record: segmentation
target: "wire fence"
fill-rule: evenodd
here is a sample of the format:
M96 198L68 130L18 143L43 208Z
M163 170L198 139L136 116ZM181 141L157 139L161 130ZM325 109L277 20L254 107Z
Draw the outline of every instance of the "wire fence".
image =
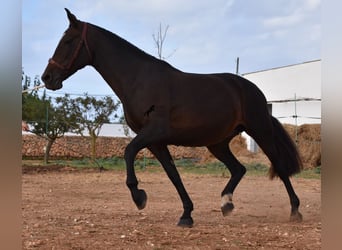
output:
M285 99L268 101L269 112L282 123L289 133L297 145L302 147L302 151L307 150L304 148L311 148L311 145L318 145L320 148L321 142L320 130L321 116L321 99L319 98L298 97L294 93L294 97ZM255 141L250 137L246 134L247 142L247 146L249 150L255 153L259 151L259 147ZM312 125L307 127L307 124L317 124L317 126ZM300 104L300 111L297 109ZM304 115L309 114L311 115Z
M268 105L279 104L294 103L293 109L293 113L292 115L280 116L276 116L277 119L292 118L294 119L294 124L297 125L298 125L297 119L299 118L317 120L321 120L321 116L310 116L298 115L297 107L297 103L300 102L307 102L305 103L312 102L317 102L321 103L321 98L309 98L305 97L297 98L296 94L295 93L294 98L285 99L281 100L278 100L268 101ZM316 110L315 114L317 112Z

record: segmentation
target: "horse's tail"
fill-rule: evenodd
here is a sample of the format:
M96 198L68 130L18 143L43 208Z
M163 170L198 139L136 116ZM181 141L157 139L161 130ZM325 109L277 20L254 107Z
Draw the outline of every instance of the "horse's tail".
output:
M278 120L272 116L273 134L274 134L275 146L279 157L277 160L278 164L271 166L269 173L271 179L277 176L284 175L288 177L300 172L303 168L302 161L296 146L291 138L284 128Z

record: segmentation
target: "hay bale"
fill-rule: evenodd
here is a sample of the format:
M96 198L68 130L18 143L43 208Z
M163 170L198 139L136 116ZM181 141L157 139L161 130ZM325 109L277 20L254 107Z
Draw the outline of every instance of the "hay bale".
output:
M287 131L290 135L293 140L295 141L304 165L304 169L314 168L321 165L321 124L304 124L297 127L293 125L285 124L284 126Z
M304 124L298 128L297 142L297 146L301 155L303 162L305 168L314 168L321 165L321 124Z

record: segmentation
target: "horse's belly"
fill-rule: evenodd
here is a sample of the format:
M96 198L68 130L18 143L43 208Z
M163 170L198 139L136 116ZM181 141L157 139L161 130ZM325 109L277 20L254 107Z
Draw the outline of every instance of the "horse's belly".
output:
M235 126L217 126L215 127L194 127L186 129L185 128L181 129L175 129L171 130L171 131L168 143L169 144L187 146L204 146L213 145L223 141L224 139L228 137L234 132Z

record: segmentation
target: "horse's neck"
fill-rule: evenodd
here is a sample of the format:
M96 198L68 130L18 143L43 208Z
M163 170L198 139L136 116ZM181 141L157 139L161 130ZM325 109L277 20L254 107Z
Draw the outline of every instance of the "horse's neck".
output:
M135 51L130 52L128 49L120 50L120 43L125 42L120 40L116 41L116 37L110 38L99 30L96 30L96 40L95 53L93 65L94 67L113 90L123 103L129 93L131 93L135 86L134 85L136 78L136 76L144 63L144 57L141 57L135 54Z

